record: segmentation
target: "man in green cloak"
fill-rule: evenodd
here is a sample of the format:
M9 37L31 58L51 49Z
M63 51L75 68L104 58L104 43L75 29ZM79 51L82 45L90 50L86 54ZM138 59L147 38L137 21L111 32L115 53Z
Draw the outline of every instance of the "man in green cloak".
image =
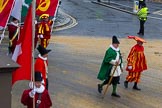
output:
M119 85L119 83L121 72L123 72L123 64L121 55L119 47L120 42L118 40L116 36L113 36L112 39L112 43L108 49L107 50L104 57L100 70L97 77L100 80L104 82L100 84L98 84L98 92L101 93L102 93L103 87L104 85L108 84L109 80L111 76L113 77L111 83L109 84L112 84L113 88L113 90L111 96L115 97L119 97L121 96L116 93L117 85L118 83ZM116 69L114 73L113 75L113 73L115 66L116 68ZM117 68L116 66L117 64Z

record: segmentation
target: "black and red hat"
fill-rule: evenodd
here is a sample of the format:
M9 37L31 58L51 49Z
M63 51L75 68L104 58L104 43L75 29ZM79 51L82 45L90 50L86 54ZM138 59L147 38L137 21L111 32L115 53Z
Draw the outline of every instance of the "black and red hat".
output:
M37 47L37 49L41 55L42 56L49 53L51 50L49 49L47 49L43 47L40 45Z

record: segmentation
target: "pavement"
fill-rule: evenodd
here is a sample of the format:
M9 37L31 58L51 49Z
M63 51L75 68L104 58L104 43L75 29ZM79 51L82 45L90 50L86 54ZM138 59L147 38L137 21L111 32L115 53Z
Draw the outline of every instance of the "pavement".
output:
M130 14L137 15L135 14L137 13L133 12L134 2L133 0L126 0L128 1L122 0L112 0L114 1L108 0L102 0L99 2L96 0L97 1L92 1L92 3L93 3L104 6L111 8L116 9L120 11L122 11ZM64 27L68 26L73 23L73 18L67 14L63 12L63 9L62 11L60 7L58 10L58 14L57 14L53 30L56 31L58 30L56 29L60 30L60 28L64 28ZM148 17L153 18L161 19L162 21L162 11L159 9L162 9L162 2L160 3L147 1L146 3L149 9L149 13L150 13Z
M56 16L56 20L55 21L53 30L64 27L70 24L71 20L72 20L70 16L65 13L60 9L58 9L58 14Z
M121 11L131 14L136 15L135 11L134 13L133 10L134 4L134 0L126 0L128 1L122 0L112 0L114 1L108 0L102 0L99 2L96 0L97 1L93 1L91 2L97 4L111 8L116 9L120 11ZM162 1L158 3L154 0L151 1L146 1L147 6L149 9L149 13L148 17L160 19L162 20L162 10L159 9L162 9ZM72 17L67 14L62 11L64 10L58 9L58 13L55 21L54 30L60 28L64 27L72 23L72 19L73 21Z
M121 83L118 87L118 92L121 96L121 99L111 97L112 86L110 86L108 91L103 100L102 95L97 92L97 84L102 82L97 80L96 75L97 77L98 70L100 66L105 52L110 42L111 44L111 38L105 37L96 38L92 37L62 36L53 36L51 39L49 48L52 49L53 53L49 53L50 60L49 61L49 75L50 87L49 85L50 96L53 97L53 101L54 103L53 108L161 108L162 102L161 104L162 85L160 76L162 76L160 62L161 61L157 62L158 57L161 57L161 47L159 47L162 41L148 40L145 46L146 57L149 58L147 62L149 66L148 70L142 74L142 78L141 82L138 86L143 90L139 91L141 92L132 90L133 84L129 84L129 88L127 89L124 88L123 83L127 74L126 70L121 76ZM123 59L125 65L127 55L130 49L136 42L134 40L120 39L121 43L120 47L122 52Z
M110 0L102 0L99 2L96 0L97 1L92 1L92 3L93 3L107 7L115 9L121 11L131 14L136 15L135 11L134 13L133 11L134 5L134 1L132 0L126 0L128 1L122 0L112 0L114 1ZM159 3L151 1L146 1L146 4L149 10L149 13L148 18L153 18L162 20L162 12L161 8L162 10L162 5L161 5L162 3Z

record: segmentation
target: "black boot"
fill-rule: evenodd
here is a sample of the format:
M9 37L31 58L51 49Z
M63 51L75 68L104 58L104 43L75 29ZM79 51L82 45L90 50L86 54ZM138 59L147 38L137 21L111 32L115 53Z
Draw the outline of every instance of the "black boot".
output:
M140 36L144 36L144 33L137 32L139 33L136 33Z
M111 96L120 98L120 95L116 94L117 93L112 93Z
M120 98L120 94L119 96L116 92L117 88L117 84L113 84L112 87L113 85L113 90L111 96Z
M128 81L124 81L124 87L127 88L128 88Z
M98 84L98 92L101 93L102 93L102 91L103 89L101 84Z
M141 89L137 87L137 82L135 82L133 88L135 90L136 90L140 91Z

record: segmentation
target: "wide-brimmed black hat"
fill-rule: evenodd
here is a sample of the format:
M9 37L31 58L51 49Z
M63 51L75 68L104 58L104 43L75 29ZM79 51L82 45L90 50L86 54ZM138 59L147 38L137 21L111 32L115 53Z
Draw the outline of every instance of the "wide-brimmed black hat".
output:
M112 44L120 44L120 43L116 36L113 36L112 39Z
M40 45L39 45L37 49L41 55L42 56L50 52L52 50L48 49L47 49L43 47Z
M42 77L41 72L37 71L35 71L35 81L42 81Z

